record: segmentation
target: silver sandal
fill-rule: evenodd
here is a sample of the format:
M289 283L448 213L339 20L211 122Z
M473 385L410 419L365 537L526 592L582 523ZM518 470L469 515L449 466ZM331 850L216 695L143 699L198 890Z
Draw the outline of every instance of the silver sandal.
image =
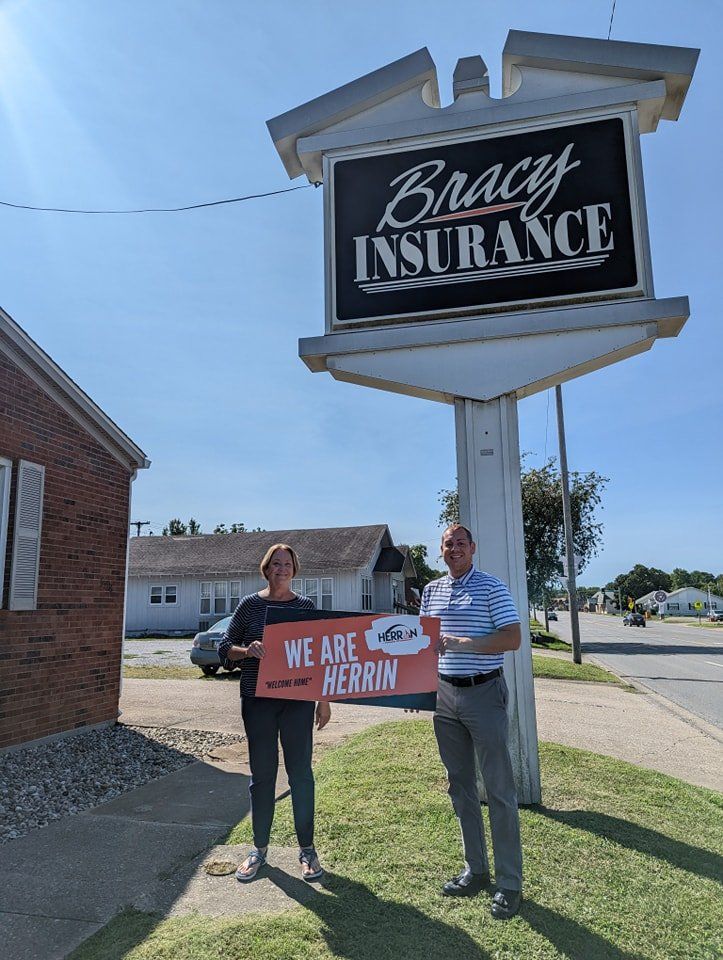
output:
M248 862L247 869L252 872L242 872L243 864L238 867L235 874L236 879L241 882L248 882L254 880L260 868L266 864L266 855L262 853L259 848L253 847L244 862Z
M299 860L302 865L302 877L305 881L310 882L320 879L324 875L324 871L319 862L315 848L312 846L305 848L300 848L299 856ZM315 860L319 865L318 869L312 872L304 872L303 865L307 865L310 869Z

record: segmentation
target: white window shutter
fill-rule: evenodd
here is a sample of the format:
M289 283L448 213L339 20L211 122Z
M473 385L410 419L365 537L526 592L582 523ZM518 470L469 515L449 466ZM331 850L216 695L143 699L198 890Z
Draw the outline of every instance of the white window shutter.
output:
M36 610L42 516L44 477L44 467L25 461L19 461L18 473L9 601L9 610Z
M9 515L9 500L12 472L12 462L4 457L0 457L0 608L3 604L3 597L8 523Z

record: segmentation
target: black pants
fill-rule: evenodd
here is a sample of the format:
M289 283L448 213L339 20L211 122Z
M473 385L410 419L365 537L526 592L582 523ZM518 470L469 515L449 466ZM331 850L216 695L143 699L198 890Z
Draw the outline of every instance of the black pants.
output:
M302 848L312 846L314 841L314 780L311 766L315 702L253 697L242 697L241 705L242 717L248 742L251 773L250 791L252 824L254 844L262 848L268 846L274 813L276 781L279 758L278 745L280 737L290 787L295 827L299 844Z

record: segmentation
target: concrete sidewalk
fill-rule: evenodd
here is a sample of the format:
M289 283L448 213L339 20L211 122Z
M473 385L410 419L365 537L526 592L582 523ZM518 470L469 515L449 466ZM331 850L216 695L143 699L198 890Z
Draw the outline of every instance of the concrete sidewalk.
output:
M279 877L299 877L294 849L273 848L274 865L263 880L242 889L232 877L207 878L202 865L210 855L241 860L246 850L223 846L229 831L248 811L248 765L243 745L217 749L211 756L77 816L61 820L2 847L4 881L0 895L3 955L8 960L60 960L128 905L166 915L194 911L216 916L228 911L227 894L237 913L262 909L286 910L300 901L283 893ZM549 680L535 681L540 738L594 750L714 788L722 789L723 745L706 730L671 711L649 695L628 692L612 685ZM128 680L124 683L121 721L130 725L240 732L238 683L221 679L212 682ZM413 716L393 709L334 705L332 722L317 738L318 747L332 746L347 736L376 723ZM299 882L294 885L312 896L325 895ZM288 786L280 776L276 793L283 794Z

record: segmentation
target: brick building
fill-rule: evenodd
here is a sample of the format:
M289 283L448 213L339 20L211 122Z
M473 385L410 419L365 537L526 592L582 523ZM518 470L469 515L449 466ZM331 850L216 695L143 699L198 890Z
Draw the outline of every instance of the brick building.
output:
M139 469L150 466L144 454L7 314L0 310L0 595L0 749L92 725L116 722L120 686L131 481Z

